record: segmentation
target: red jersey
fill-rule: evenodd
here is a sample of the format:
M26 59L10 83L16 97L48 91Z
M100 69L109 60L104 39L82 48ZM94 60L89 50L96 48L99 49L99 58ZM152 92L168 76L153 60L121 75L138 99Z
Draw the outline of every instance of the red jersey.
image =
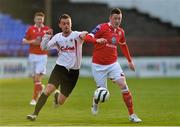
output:
M40 28L36 27L36 25L32 25L34 26L30 26L27 31L25 37L27 40L32 40L36 39L41 41L42 39L42 38L47 30L49 30L49 27L48 26L44 26ZM45 51L41 50L40 45L38 45L30 44L29 53L36 54L41 54L39 55L43 54L47 54L47 51Z
M102 44L96 43L96 40L94 43L93 59L93 63L104 65L112 64L113 63L117 61L118 55L117 47L120 43L120 46L125 44L126 41L124 31L123 29L119 27L120 28L115 29L109 24L111 23L103 23L105 24L101 24L96 27L85 39L86 42L92 41L92 37L91 40L88 36L92 36L97 39L99 38L103 38L107 40L107 43ZM132 60L131 59L129 56L128 61Z

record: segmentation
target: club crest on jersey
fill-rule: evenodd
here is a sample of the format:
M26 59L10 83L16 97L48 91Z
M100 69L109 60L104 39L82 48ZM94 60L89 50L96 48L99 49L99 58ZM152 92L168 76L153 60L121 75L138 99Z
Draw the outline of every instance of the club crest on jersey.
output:
M116 43L116 38L114 37L113 36L111 40L113 45L114 44Z
M70 42L73 42L73 39L70 39Z

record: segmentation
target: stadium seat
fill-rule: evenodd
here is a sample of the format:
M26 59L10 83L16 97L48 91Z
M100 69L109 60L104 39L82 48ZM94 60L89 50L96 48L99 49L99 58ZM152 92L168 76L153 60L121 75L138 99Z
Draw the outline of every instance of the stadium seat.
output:
M21 51L22 49L23 55L27 55L28 47L29 46L23 46L22 48L22 43L21 41L24 36L26 30L28 26L29 25L23 24L24 23L20 20L14 19L10 16L11 15L5 14L0 13L0 45L1 43L0 50L0 56L4 55L7 56L17 56L20 49Z

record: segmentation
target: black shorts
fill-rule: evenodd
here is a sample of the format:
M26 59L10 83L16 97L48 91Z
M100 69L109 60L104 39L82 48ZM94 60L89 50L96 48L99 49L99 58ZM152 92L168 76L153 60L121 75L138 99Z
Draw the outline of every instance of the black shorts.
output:
M68 97L72 91L76 84L79 76L79 70L67 69L63 66L58 65L56 64L52 72L51 73L48 83L54 85L56 85L54 86L58 89L60 85L60 91L64 96Z

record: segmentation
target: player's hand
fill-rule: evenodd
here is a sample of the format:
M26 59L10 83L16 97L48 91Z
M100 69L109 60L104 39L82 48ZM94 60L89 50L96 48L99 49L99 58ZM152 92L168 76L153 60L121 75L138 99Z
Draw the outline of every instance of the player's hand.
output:
M103 38L100 38L96 40L96 42L101 44L106 43L107 43L107 40Z
M24 38L23 37L22 44L28 44L26 39Z
M129 68L133 71L135 72L135 65L132 61L130 62L129 63Z
M81 31L83 32L79 35L80 39L82 39L83 40L88 33L87 31Z
M37 45L40 45L41 39L33 39L35 40L31 40L30 39L29 44Z
M22 44L35 44L36 45L40 43L39 40L36 39L32 40L23 39L22 42Z
M53 29L48 29L50 30L47 30L45 34L52 35L53 35Z

